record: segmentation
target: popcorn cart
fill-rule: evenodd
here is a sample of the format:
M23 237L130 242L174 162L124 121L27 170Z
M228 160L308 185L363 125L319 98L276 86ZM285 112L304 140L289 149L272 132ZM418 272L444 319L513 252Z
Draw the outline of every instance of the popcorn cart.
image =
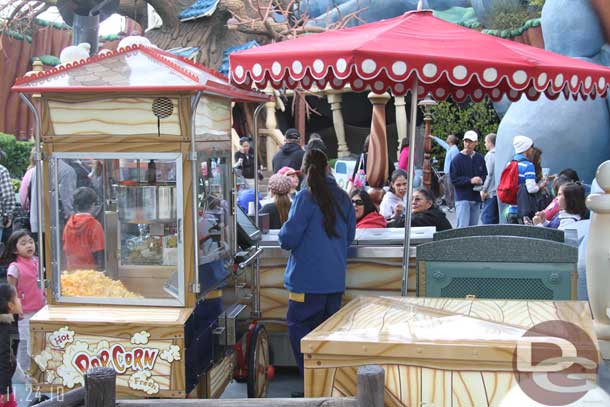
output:
M257 289L249 293L234 287L247 287L245 270L258 267L258 230L235 204L235 182L231 161L231 102L264 103L266 95L231 87L225 78L197 64L158 49L137 45L19 79L13 88L31 108L39 124L36 137L38 159L35 191L43 191L36 201L44 263L39 276L46 290L48 305L31 319L31 374L43 392L53 392L84 384L84 374L90 367L109 366L117 371L117 392L124 397L182 398L187 397L218 397L236 372L248 381L248 396L265 397L269 364L266 330L252 318L258 314Z

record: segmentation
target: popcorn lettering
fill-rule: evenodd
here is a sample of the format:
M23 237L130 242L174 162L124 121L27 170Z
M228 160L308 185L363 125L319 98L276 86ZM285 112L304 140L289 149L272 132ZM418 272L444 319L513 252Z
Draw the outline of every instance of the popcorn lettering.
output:
M80 352L74 356L73 363L83 374L90 368L112 366L119 373L124 373L127 369L131 369L135 371L140 371L153 368L159 353L159 349L143 348L135 348L127 351L122 345L117 344L108 349L104 349L99 352L97 356L91 356L86 352Z
M54 332L50 335L48 339L52 347L63 349L68 343L72 343L74 339L74 331L70 331L67 326Z

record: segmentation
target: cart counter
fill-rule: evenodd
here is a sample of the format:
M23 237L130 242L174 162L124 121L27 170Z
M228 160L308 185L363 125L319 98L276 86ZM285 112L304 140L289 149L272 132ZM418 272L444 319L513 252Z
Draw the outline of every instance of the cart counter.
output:
M404 228L386 228L382 229L357 229L356 237L348 251L348 261L344 301L347 302L356 296L371 295L400 296L401 291L403 268L403 254ZM278 236L279 230L272 230L263 235L261 245L264 249L260 263L261 303L262 319L285 320L288 303L288 292L284 287L283 277L289 253L279 247ZM411 232L411 246L409 250L410 262L408 277L408 296L415 296L416 285L415 262L415 245L431 241L436 227L412 227Z

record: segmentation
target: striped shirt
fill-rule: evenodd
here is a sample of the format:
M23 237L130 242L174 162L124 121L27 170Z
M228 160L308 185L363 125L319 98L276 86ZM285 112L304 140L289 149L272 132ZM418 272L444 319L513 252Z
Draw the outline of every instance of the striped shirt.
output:
M512 159L518 162L518 169L519 185L528 183L527 181L531 182L536 183L536 174L534 164L530 161L522 154L515 154ZM509 208L509 213L514 214L518 213L518 205L510 205Z

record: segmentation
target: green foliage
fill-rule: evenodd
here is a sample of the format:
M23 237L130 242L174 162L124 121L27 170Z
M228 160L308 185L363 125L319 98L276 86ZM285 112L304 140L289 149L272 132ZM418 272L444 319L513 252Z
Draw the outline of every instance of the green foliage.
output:
M517 4L510 2L499 2L494 5L491 11L489 18L489 29L502 30L508 30L518 28L524 25L530 19L537 17L536 13L529 9L527 5Z
M541 10L545 3L545 0L530 0L529 3L529 5L537 8Z
M486 150L484 146L484 136L490 133L496 133L500 120L496 112L490 102L486 100L479 103L466 103L460 105L449 101L439 102L434 111L434 117L432 121L431 130L433 135L445 139L448 135L452 134L457 136L461 139L467 130L475 130L479 136L479 146L478 151L484 154ZM445 150L436 143L432 143L433 147L432 154L438 158L445 156Z
M0 149L5 153L5 157L0 160L0 163L7 168L12 178L21 179L26 171L29 164L29 158L33 143L31 142L17 141L14 136L8 134L0 133Z

